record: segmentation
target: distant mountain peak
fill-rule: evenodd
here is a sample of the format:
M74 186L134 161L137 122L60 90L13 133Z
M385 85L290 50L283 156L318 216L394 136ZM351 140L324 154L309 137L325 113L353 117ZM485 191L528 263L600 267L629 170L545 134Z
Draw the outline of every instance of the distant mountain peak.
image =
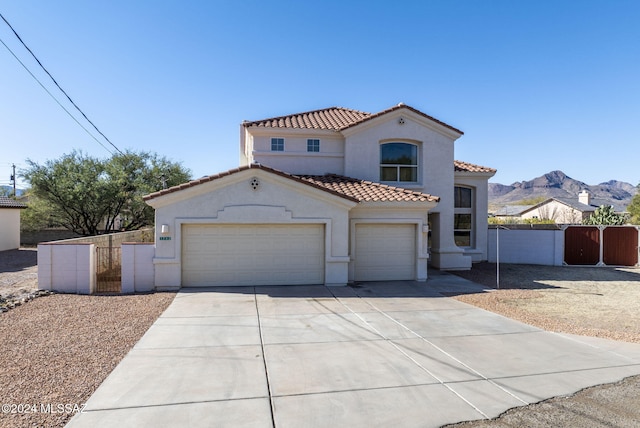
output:
M568 198L577 200L580 192L584 189L591 194L592 200L596 200L600 203L609 204L615 207L626 207L637 192L637 188L629 183L612 180L592 186L568 176L562 171L555 170L530 180L516 182L509 186L497 183L489 183L489 204L495 207L499 207L520 202L520 201L543 197L548 198Z

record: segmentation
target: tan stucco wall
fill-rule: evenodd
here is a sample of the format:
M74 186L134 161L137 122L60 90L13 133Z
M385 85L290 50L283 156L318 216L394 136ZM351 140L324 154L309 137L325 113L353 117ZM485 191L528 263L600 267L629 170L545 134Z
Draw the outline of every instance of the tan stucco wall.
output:
M181 227L186 224L269 224L304 223L325 225L325 282L329 285L343 285L347 283L349 210L356 203L280 176L257 169L249 169L212 182L206 183L152 200L149 204L156 208L156 253L154 261L156 268L156 287L179 287L181 283ZM253 190L249 183L255 176L260 182L258 190ZM169 226L169 234L162 235L162 224Z
M487 260L486 230L487 180L493 174L479 175L470 174L459 176L454 173L454 144L460 134L408 109L400 109L340 132L260 128L242 129L241 162L248 164L254 161L288 172L300 174L317 174L334 173L376 182L380 182L380 143L396 141L413 143L419 146L419 179L417 183L388 183L412 190L439 196L441 202L433 209L432 252L432 265L444 269L469 269L472 261ZM474 218L476 222L475 248L463 250L454 244L454 183L459 181L477 189L476 198L477 203ZM327 158L306 155L306 138L320 138L322 151L326 149ZM285 137L285 152L270 153L270 137ZM296 152L286 154L291 147Z

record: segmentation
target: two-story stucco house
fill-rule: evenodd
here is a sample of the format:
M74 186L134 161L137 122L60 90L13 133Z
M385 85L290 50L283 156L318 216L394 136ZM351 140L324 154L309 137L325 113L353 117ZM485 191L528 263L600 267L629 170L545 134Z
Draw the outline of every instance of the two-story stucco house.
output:
M197 180L146 196L146 201L156 209L156 251L154 261L157 287L220 285L316 284L341 285L356 281L395 280L427 280L427 262L440 269L470 269L472 261L487 260L487 181L496 173L493 169L454 160L454 144L463 132L407 105L399 105L375 114L343 108L332 108L243 123L241 128L239 168Z

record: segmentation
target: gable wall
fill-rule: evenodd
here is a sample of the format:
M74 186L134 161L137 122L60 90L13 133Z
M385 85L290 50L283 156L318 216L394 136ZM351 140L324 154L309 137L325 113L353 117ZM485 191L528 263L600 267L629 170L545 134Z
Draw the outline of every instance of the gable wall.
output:
M583 219L583 213L564 204L554 200L552 200L545 204L526 212L521 215L522 218L527 219L535 218L542 219L551 219L560 224L572 224L581 223Z
M419 171L419 182L415 184L402 183L402 187L442 196L437 191L441 189L449 188L453 182L453 158L454 140L428 128L417 119L413 118L410 114L402 114L402 112L396 112L387 116L383 120L379 119L364 123L345 132L346 137L345 152L345 175L361 178L376 182L380 182L380 143L396 141L414 143L418 145L420 158ZM404 119L404 124L399 123L400 118Z
M323 224L325 229L326 267L326 282L347 282L349 209L356 203L264 171L252 169L172 194L151 203L156 209L156 250L154 262L156 266L156 285L160 287L179 287L181 282L182 225L190 224ZM255 177L259 180L258 190L253 190L249 182ZM169 234L162 234L162 225L169 225Z

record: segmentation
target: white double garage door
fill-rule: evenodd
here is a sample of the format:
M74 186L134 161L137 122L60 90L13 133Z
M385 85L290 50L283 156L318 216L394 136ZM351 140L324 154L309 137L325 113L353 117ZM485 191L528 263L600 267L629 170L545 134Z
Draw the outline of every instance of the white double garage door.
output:
M325 273L325 228L323 224L233 224L225 225L196 224L182 226L182 286L238 286L323 284ZM354 247L355 281L410 280L415 278L416 243L415 224L357 224Z

